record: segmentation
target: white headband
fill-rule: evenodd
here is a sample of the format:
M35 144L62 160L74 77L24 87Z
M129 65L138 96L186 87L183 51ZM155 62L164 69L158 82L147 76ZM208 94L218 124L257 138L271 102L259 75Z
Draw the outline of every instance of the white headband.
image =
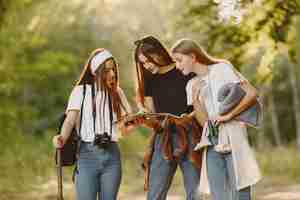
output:
M113 57L111 53L109 51L105 50L103 50L94 57L92 58L91 63L91 71L94 76L95 74L95 73L98 68L102 63L108 59Z

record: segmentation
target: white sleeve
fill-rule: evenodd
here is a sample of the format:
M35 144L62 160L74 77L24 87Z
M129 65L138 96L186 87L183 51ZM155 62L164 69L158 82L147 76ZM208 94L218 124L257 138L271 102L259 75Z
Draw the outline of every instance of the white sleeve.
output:
M81 105L83 98L83 86L81 85L77 86L75 86L71 93L70 97L69 98L67 109L67 111L72 110L79 110L81 109Z
M125 108L126 109L125 112L128 113L132 113L132 110L130 105L126 96L121 88L118 88L118 91L120 96L121 102ZM123 106L122 109L124 110Z
M192 96L192 87L193 83L192 85L192 80L193 79L189 80L186 86L186 93L187 101L187 105L192 105L193 102L191 101L193 101Z

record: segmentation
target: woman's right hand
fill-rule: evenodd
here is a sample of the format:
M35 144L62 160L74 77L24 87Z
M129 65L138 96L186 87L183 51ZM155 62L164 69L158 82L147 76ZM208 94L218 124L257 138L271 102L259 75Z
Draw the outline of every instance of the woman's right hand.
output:
M188 113L182 113L180 116L180 118L183 118L188 117Z
M59 135L54 136L52 141L55 148L62 148L66 142L70 135L74 126L75 126L76 120L77 119L79 114L79 110L71 110L67 112L67 115L62 126L61 130Z
M145 120L144 124L148 127L151 128L157 129L161 128L161 122L159 120L155 119L151 119L149 120Z
M65 140L63 136L61 135L57 135L55 136L54 136L52 140L53 144L54 147L59 149L63 147L65 143Z

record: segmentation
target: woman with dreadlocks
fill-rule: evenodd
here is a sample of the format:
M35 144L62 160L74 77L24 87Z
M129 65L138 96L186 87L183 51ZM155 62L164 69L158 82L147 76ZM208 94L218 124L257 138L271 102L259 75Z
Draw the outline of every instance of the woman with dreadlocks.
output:
M76 126L80 137L81 143L78 155L77 168L78 169L75 175L76 200L96 200L98 198L102 200L116 200L121 180L121 166L120 153L118 143L117 127L113 122L121 118L124 113L130 113L131 109L125 96L122 90L119 86L119 80L118 67L112 54L108 51L104 49L98 49L93 52L83 70L79 79L70 96L66 111L67 116L62 127L61 134L53 138L53 143L56 148L62 148L66 142L74 126ZM128 130L124 125L119 126L124 131Z

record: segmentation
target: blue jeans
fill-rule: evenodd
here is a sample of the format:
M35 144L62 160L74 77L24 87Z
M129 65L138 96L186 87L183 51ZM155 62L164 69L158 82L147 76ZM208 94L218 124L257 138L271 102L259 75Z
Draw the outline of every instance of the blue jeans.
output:
M176 171L178 165L179 165L183 175L185 191L186 191L186 200L192 200L199 199L197 196L197 189L199 184L200 178L200 172L188 158L185 154L178 162L174 161L169 161L163 158L163 155L161 145L160 135L158 134L155 139L154 151L152 157L150 169L149 184L149 190L147 194L147 200L165 200L173 178ZM177 137L176 136L176 132L174 132L171 137L172 137L172 141L173 145L176 144ZM189 142L189 148L193 148L191 145L191 135L190 133Z
M121 181L121 167L120 152L117 143L112 143L110 147L106 149L101 149L91 143L82 143L80 147L79 157L78 162L78 171L75 177L76 197L77 200L96 200L98 195L98 200L116 200Z
M209 185L212 195L213 200L250 200L251 198L250 186L245 188L238 191L236 188L236 184L233 164L232 155L230 152L225 154L216 152L213 146L209 146L207 153L207 166Z

